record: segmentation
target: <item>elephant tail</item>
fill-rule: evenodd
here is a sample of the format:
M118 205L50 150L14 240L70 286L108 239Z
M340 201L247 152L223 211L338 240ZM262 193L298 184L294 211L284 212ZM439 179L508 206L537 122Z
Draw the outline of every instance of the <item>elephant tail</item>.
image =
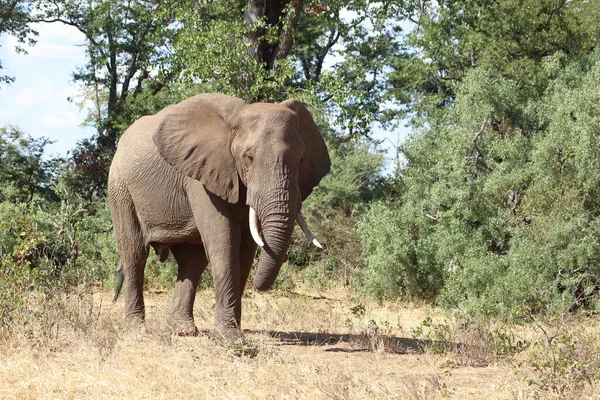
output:
M122 264L118 263L115 268L115 272L118 274L117 281L115 288L115 293L113 298L112 301L114 303L116 302L118 298L123 285L124 279L124 274Z

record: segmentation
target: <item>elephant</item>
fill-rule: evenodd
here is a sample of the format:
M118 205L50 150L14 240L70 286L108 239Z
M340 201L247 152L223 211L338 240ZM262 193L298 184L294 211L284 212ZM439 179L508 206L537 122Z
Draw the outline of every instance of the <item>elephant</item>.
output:
M271 288L285 260L296 220L313 243L320 246L301 215L301 204L330 170L330 160L324 139L305 105L293 99L278 104L264 103L247 103L240 99L220 94L198 94L153 115L142 117L131 125L120 138L109 172L108 194L119 261L116 269L127 288L125 295L125 314L133 319L143 321L145 317L143 292L144 270L151 246L161 261L166 261L170 251L178 265L176 282L169 309L170 326L181 336L198 334L193 315L193 307L198 284L205 267L210 264L215 293L215 335L224 338L241 336L241 301L258 245L261 249L252 284L260 292ZM115 300L121 290L118 284Z

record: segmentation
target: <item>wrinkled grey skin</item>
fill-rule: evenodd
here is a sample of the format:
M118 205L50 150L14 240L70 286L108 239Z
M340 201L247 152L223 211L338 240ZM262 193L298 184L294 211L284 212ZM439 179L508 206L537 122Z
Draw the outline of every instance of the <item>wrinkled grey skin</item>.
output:
M129 316L143 321L145 314L143 293L144 271L150 245L164 262L170 250L178 264L178 276L170 308L171 324L178 334L195 334L197 330L193 318L193 305L198 282L205 267L210 263L216 299L215 330L219 336L227 337L240 335L241 299L257 247L249 231L249 205L258 213L264 244L252 284L260 291L271 287L286 257L296 217L303 201L329 170L330 162L325 144L311 116L303 104L292 100L277 104L256 103L248 104L237 98L216 94L200 94L163 110L156 115L143 117L134 123L122 136L110 169L108 188L114 230L120 261L118 268L126 283L125 312Z

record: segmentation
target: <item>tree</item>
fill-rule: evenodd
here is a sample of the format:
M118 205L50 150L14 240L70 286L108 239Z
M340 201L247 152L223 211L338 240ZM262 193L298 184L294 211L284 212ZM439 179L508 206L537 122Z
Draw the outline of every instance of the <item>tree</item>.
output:
M169 36L168 21L157 16L162 3L148 0L127 1L41 0L38 5L40 16L38 21L45 23L62 23L74 27L86 36L88 63L74 72L74 79L81 82L88 88L94 107L90 121L96 128L98 145L110 153L115 151L117 138L123 130L139 116L130 114L127 106L147 88L155 94L171 81L176 72L168 68L165 64L169 54Z
M390 77L394 98L400 103L419 115L452 105L458 88L469 70L476 68L487 68L501 75L516 79L523 95L539 95L548 83L542 66L544 58L560 51L573 56L588 52L594 48L600 29L595 21L599 6L598 2L581 0L570 1L506 0L492 2L481 0L472 1L456 0L437 2L418 0L416 6L406 8L407 16L416 26L407 37L406 44L411 51L404 56L396 58Z
M269 72L277 69L281 60L286 58L290 52L293 42L293 32L298 23L304 0L247 0L246 9L244 15L244 23L247 28L245 35L248 45L247 56L257 61Z
M260 101L280 101L287 98L286 93L290 88L289 83L295 72L287 58L293 43L294 31L302 3L301 1L271 1L259 2L238 0L229 2L208 2L199 4L194 1L188 0L169 9L177 26L181 27L173 39L173 63L183 66L180 80L181 86L196 87L203 91L213 91L240 97L249 102Z
M496 2L448 1L430 4L418 12L418 24L409 37L410 53L398 58L391 76L395 101L411 112L414 132L401 148L407 161L402 171L404 191L402 198L396 205L375 205L365 222L377 221L378 215L387 215L382 234L390 240L369 240L368 230L361 236L368 261L363 277L364 288L384 298L388 293L432 297L438 295L445 304L484 314L520 313L525 307L535 311L562 299L588 299L586 305L591 305L599 287L597 209L597 172L600 167L595 156L596 122L600 114L596 93L598 29L593 17L600 9L599 1L550 2L505 0ZM384 273L395 278L386 282L389 292L377 291L375 275Z
M401 42L402 23L405 19L404 2L393 1L383 2L375 1L356 0L344 1L313 2L301 16L298 27L297 45L292 54L303 76L297 80L298 86L305 90L310 89L316 92L335 123L345 135L370 137L374 124L379 123L388 126L390 113L386 103L390 89L389 84L389 74L395 58L403 53ZM327 69L323 69L328 58L332 64Z
M74 151L70 164L68 180L80 196L89 200L104 196L109 166L119 137L130 124L141 116L153 113L170 103L169 95L157 95L171 83L178 74L177 66L168 63L170 52L170 40L174 30L170 27L168 18L161 10L170 3L145 0L126 1L41 0L37 4L37 21L44 23L61 23L72 26L86 36L87 64L79 68L73 75L74 80L83 84L85 88L85 101L90 101L93 105L86 122L96 128L96 136L90 140L82 141Z
M34 0L0 0L0 36L5 33L14 36L20 44L34 45L35 41L34 37L37 33L29 24L30 22L31 4ZM7 75L0 75L0 83L9 83L14 81L14 78ZM22 47L17 46L16 50L19 52L26 52ZM4 69L0 59L0 70Z
M56 159L44 159L45 147L52 142L46 138L35 139L13 126L0 127L0 180L3 184L0 194L0 202L5 201L20 203L29 203L36 198L53 201L57 199L54 188L56 170L62 160Z

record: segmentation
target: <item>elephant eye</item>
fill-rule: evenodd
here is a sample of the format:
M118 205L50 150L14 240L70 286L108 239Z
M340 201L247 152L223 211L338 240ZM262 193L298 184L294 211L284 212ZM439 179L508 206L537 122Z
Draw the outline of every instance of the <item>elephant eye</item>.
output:
M243 153L243 157L247 159L249 161L253 161L253 156L251 152L249 151L247 151Z

